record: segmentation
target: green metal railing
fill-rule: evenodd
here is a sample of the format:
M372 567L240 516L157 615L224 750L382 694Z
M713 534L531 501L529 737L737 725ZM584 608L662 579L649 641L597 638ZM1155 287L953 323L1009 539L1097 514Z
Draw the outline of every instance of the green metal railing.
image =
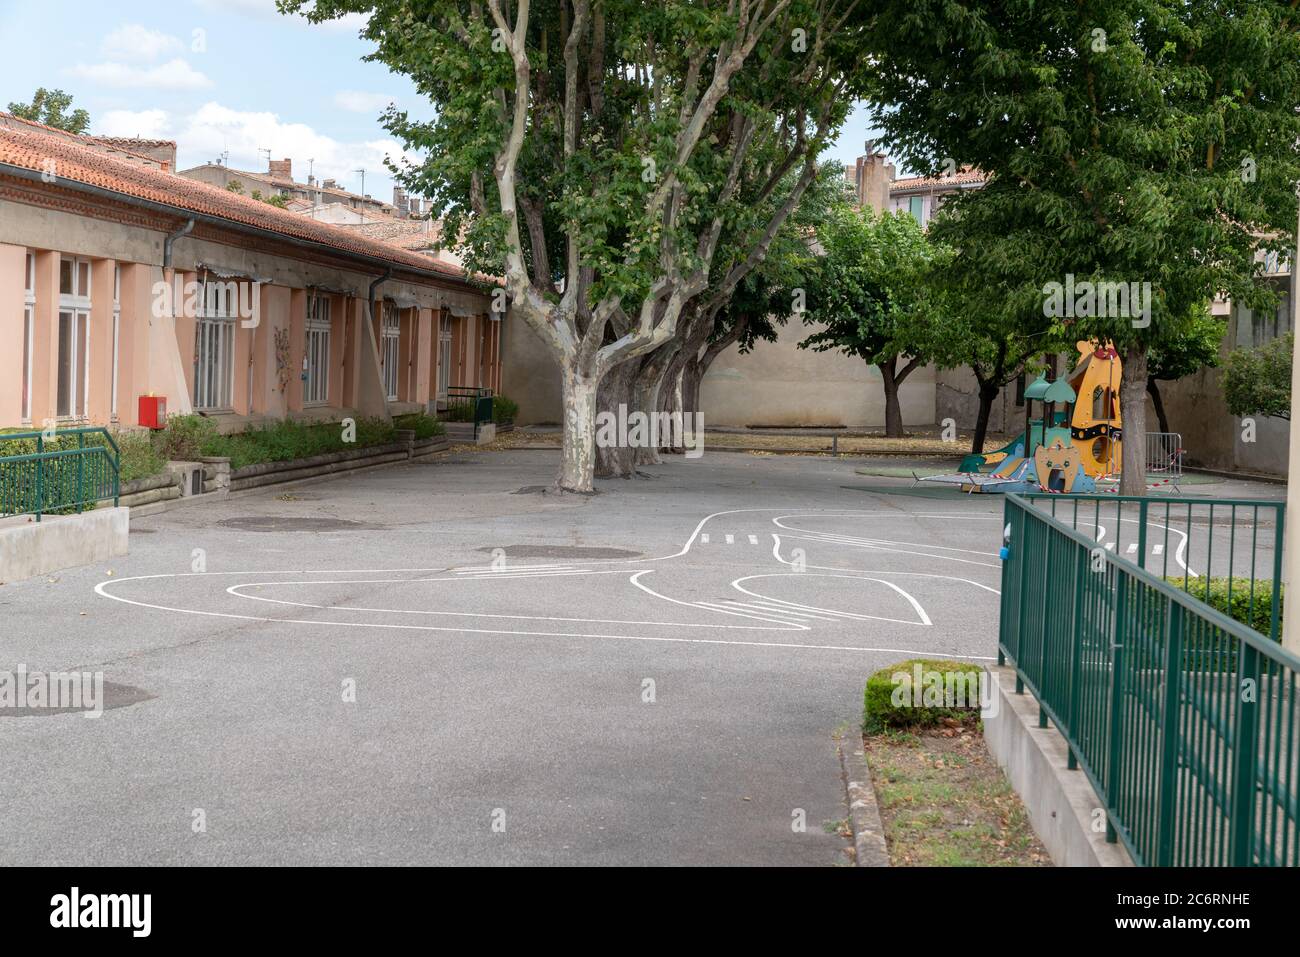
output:
M0 516L32 514L38 522L44 514L82 511L110 498L116 507L120 494L120 449L108 430L102 427L62 428L50 436L45 432L0 433ZM5 455L6 451L20 447L19 442L33 449Z
M454 407L463 406L469 407L465 421L473 421L475 438L477 439L480 426L493 421L493 392L490 388L468 387L449 387L447 391L448 412Z
M1006 536L998 663L1014 662L1018 694L1028 687L1040 704L1039 725L1055 724L1069 745L1069 765L1085 772L1103 801L1108 839L1122 841L1138 864L1166 866L1256 865L1295 866L1300 863L1300 698L1296 695L1300 658L1113 550L1098 549L1096 536L1073 529L1029 497L1008 494L1005 505Z
M1233 609L1231 616L1275 640L1280 638L1282 590L1281 585L1285 504L1280 501L1189 498L1176 499L1109 495L1032 494L1021 496L1074 529L1093 537L1097 546L1159 575L1184 591L1223 610Z

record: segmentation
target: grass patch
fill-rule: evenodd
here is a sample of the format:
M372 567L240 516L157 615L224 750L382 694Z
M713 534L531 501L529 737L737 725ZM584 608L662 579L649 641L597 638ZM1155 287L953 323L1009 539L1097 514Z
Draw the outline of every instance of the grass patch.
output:
M974 719L947 719L947 725L918 734L894 732L864 736L864 747L871 770L892 866L1051 866L1050 858L1029 823L1023 805L992 758Z

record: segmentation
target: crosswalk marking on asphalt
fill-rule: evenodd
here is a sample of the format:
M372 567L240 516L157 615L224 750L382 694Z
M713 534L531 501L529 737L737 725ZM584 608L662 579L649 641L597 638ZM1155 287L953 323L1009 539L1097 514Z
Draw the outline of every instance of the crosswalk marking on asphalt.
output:
M704 533L700 535L700 540L702 544L708 544L710 540L710 537L708 533Z
M730 534L726 534L725 539L727 544L734 544L734 535Z
M1127 554L1134 554L1137 550L1137 543L1130 543L1127 548Z
M1164 547L1162 543L1157 544L1153 545L1153 554L1159 555L1163 553Z
M748 536L748 540L751 545L758 545L758 537L752 534Z

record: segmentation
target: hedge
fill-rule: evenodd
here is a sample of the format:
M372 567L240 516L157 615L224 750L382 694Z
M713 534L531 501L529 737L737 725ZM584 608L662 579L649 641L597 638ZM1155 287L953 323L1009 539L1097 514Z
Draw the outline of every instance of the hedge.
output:
M1202 601L1236 621L1246 625L1267 637L1271 632L1271 621L1272 581L1265 579L1254 580L1252 604L1252 579L1240 577L1199 577L1188 579L1180 577L1171 577L1166 580L1175 587ZM1279 610L1284 602L1279 599Z
M863 728L867 733L878 733L886 730L935 726L950 718L960 719L978 712L980 706L979 695L983 671L979 665L946 660L910 659L877 671L868 678L864 691ZM921 674L920 687L912 690L918 666Z

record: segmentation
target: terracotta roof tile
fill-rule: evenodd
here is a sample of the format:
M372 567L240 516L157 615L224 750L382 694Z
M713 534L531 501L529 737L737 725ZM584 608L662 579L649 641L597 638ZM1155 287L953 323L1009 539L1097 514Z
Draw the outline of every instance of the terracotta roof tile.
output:
M159 170L132 164L58 136L0 127L0 163L42 173L48 160L54 160L56 176L139 199L174 207L181 213L193 212L273 232L291 238L319 243L344 253L376 258L416 269L444 273L450 278L465 280L465 270L420 254L328 224L322 223L216 187Z
M970 166L963 166L952 176L925 177L926 176L897 179L890 184L890 191L905 191L911 189L949 186L950 187L984 183L987 177L982 171Z

